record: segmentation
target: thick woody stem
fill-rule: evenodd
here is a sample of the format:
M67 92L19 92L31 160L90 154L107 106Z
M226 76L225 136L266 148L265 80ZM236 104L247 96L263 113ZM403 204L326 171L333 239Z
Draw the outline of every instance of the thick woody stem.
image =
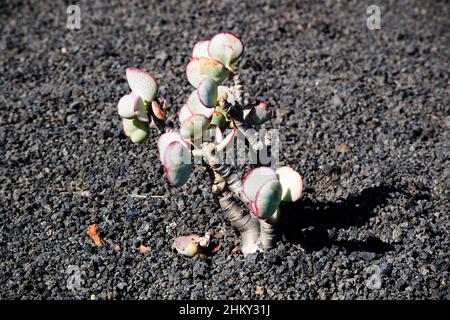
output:
M242 134L249 144L249 146L256 153L264 148L264 144L259 138L259 136L257 132L252 126L245 122L235 119L234 118L234 123L238 130L240 134Z
M242 239L242 245L241 249L244 255L245 256L260 250L260 243L259 239L260 233L260 227L258 219L247 213L245 211L242 207L237 204L231 192L226 189L225 188L219 198L219 203L225 215L229 220L233 226L237 228L241 235Z
M214 195L218 195L219 194L225 189L226 185L226 181L219 175L215 172L213 172L214 178L213 178L214 180L212 188L212 191Z
M210 174L213 180L213 185L212 190L215 197L222 209L225 215L230 221L233 226L237 228L241 235L242 239L242 252L246 255L253 253L261 249L267 250L275 247L276 235L276 226L259 219L250 214L237 203L234 197L239 199L244 198L242 203L248 203L248 199L243 194L242 182L229 166L222 164L218 164L214 156L206 146L203 150L203 154L209 166Z
M224 179L226 183L229 190L239 199L244 203L248 203L249 201L244 194L241 180L231 167L225 164L219 164L215 162L210 162L211 168Z
M242 251L245 255L256 252L261 249L267 250L275 247L276 235L276 228L275 226L257 218L245 211L236 201L234 197L241 200L245 204L250 203L243 192L242 182L230 166L218 163L214 155L214 145L209 145L202 149L203 156L214 173L214 181L213 192L215 191L219 203L225 215L241 234L242 240ZM223 109L227 110L233 119L233 122L238 131L248 142L250 147L256 154L264 148L265 144L270 145L270 136L264 136L264 142L259 139L259 135L253 127L243 119L242 96L242 86L237 75L233 78L234 84L232 92L236 100L236 104L232 105L226 101L226 97L220 100L219 104Z
M228 189L225 180L216 172L210 167L209 168L210 174L214 182L212 189L215 199L219 204L222 210L233 226L238 230L241 235L242 241L242 245L241 250L245 256L256 251L260 250L259 243L260 245L259 236L259 223L256 218L246 212L242 207L238 205L232 194Z
M224 164L220 164L217 162L217 158L213 155L214 145L208 145L202 149L202 154L208 164L214 172L215 174L220 176L226 183L229 190L240 200L244 203L248 203L249 201L244 194L241 180L231 167L231 166Z
M264 250L267 250L272 248L275 246L277 233L276 225L270 224L266 222L263 220L259 220L260 228L260 240Z

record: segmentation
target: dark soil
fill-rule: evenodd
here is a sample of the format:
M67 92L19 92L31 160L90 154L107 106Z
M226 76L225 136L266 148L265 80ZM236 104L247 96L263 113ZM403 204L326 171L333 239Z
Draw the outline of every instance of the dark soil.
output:
M50 1L1 1L0 6L0 299L333 299L449 299L450 244L449 75L449 6L447 1L377 1L381 9L381 30L368 30L366 8L372 1L280 1L276 2L230 1L196 1L192 3L141 1L75 1L81 6L81 30L66 29L66 5ZM157 155L155 131L147 143L135 145L123 135L116 107L119 98L130 90L124 77L126 68L132 66L152 72L161 84L159 92L169 100L173 113L177 112L192 89L183 73L194 43L224 30L241 35L247 49L236 65L251 99L268 101L276 110L276 116L267 127L281 128L281 165L289 164L305 176L306 190L303 200L284 208L282 239L274 250L245 258L234 251L240 240L211 198L209 177L199 170L183 188L170 188ZM202 232L220 230L222 249L214 255L188 259L171 251L172 236ZM97 248L86 232L89 224L98 223L107 244ZM140 244L150 248L148 255L137 252Z

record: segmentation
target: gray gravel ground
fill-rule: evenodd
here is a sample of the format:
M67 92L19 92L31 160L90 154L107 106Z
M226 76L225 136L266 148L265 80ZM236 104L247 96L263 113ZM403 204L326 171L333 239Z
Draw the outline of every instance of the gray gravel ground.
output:
M193 3L142 1L86 1L73 1L81 5L81 31L65 29L67 1L61 5L51 1L0 1L1 54L0 59L0 299L355 299L449 299L449 187L449 14L449 1L376 1L381 8L382 30L366 29L366 7L374 1L280 1L276 2L200 1ZM200 171L183 188L170 188L157 157L154 134L147 144L133 145L122 133L116 109L117 100L129 90L124 75L129 65L153 72L160 82L160 93L169 99L173 111L178 111L191 89L183 72L195 42L226 30L241 35L247 48L237 67L252 98L268 100L276 109L276 116L268 126L282 128L281 164L290 164L305 177L307 188L303 200L286 208L282 221L284 229L278 248L246 258L231 251L240 243L236 234L209 195L209 182ZM171 251L171 236L222 229L222 249L215 255L187 259ZM108 243L99 249L86 234L87 225L98 222ZM146 256L136 251L141 244L152 248ZM130 194L159 195L164 198L134 198ZM120 253L113 247L120 243Z

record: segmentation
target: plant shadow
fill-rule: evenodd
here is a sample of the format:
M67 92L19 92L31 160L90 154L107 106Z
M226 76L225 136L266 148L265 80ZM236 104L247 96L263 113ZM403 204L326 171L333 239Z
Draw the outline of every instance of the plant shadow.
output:
M334 235L338 229L347 228L352 226L361 227L372 217L376 216L377 211L376 209L388 203L395 193L400 194L405 192L396 188L385 186L366 188L360 194L351 196L346 199L340 199L335 202L316 202L310 199L301 199L297 202L284 204L282 208L283 213L280 221L283 239L295 244L300 244L307 252L320 250L325 247L337 246L345 248L348 252L357 251L364 251L379 254L394 250L393 246L375 237L369 237L364 241L340 241L334 240Z

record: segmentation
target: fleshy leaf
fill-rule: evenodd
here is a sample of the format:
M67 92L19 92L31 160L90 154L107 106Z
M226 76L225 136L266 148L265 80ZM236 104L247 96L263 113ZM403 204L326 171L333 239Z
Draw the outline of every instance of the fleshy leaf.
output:
M185 139L198 139L202 137L203 133L207 128L209 124L209 120L204 115L196 114L190 117L183 122L180 127L180 135Z
M132 142L136 143L144 141L148 136L149 132L149 127L148 123L139 121L140 120L134 119L128 119L122 118L122 122L124 130L125 135L129 137L132 141Z
M132 93L122 97L119 101L118 106L118 111L119 115L123 118L130 119L135 117L135 110L137 109L138 99L139 101L139 96Z
M193 235L189 236L181 236L174 239L173 248L175 248L177 252L183 255L188 257L192 257L199 253L200 251L200 247L197 240L198 235Z
M179 115L179 119L180 123L184 122L186 119L193 115L190 111L187 105L188 104L184 104L180 110Z
M205 77L199 84L198 89L197 87L197 92L200 102L205 106L209 108L216 106L217 102L218 86L216 81L209 77Z
M208 118L212 116L214 112L214 108L209 108L203 105L200 99L198 94L197 89L192 92L188 98L186 104L188 108L191 115L198 114L203 115Z
M165 163L164 162L163 156L169 144L176 141L182 143L186 148L187 146L185 142L184 142L182 138L178 133L174 132L168 132L161 135L158 140L158 151L160 158L161 162Z
M243 180L243 188L245 196L251 201L255 201L256 195L260 187L266 182L277 178L275 172L272 168L268 167L259 167L251 170L247 173Z
M285 166L277 169L275 174L277 174L282 187L282 202L294 202L298 200L302 196L303 188L303 182L302 178L298 172L289 167Z
M153 114L155 115L155 117L162 121L164 121L166 120L166 116L165 113L160 107L156 101L152 101L151 105Z
M202 57L199 58L193 57L187 66L186 69L187 78L191 85L197 88L200 82L204 77L209 76L218 83L216 84L221 84L225 78L229 75L228 69L219 61Z
M199 58L201 57L210 58L208 52L208 50L209 40L204 40L196 43L193 49L193 51L192 56L195 57Z
M126 68L126 74L128 83L132 91L141 97L144 102L149 102L153 101L157 91L157 84L154 78L150 73L140 70L136 68Z
M216 35L210 40L208 47L208 53L210 57L219 61L223 63L227 68L232 64L240 57L244 50L243 44L240 38L232 34L227 32L223 32Z
M216 147L217 152L221 152L223 150L232 142L234 137L235 137L237 130L237 128L233 128L231 131Z
M138 120L146 122L148 119L145 106L140 96L132 92L130 94L123 96L120 100L118 104L118 111L119 115L123 118L130 119L137 118Z
M208 247L211 241L210 236L208 233L202 237L194 234L186 236L182 236L175 238L172 247L179 253L188 257L192 257L201 252L202 249Z
M192 170L191 155L189 150L181 143L177 141L169 143L164 153L163 162L168 179L171 184L178 187L186 183L190 175Z
M271 118L272 112L267 103L262 102L257 105L252 107L249 112L244 111L244 119L249 122L253 124L259 125L265 122Z
M267 219L271 217L277 209L280 203L282 194L282 187L280 183L277 179L272 179L265 182L259 189L256 195L255 202L257 210L257 214L260 219Z
M214 111L212 117L211 122L210 124L218 127L223 130L226 128L227 122L226 118L223 113L218 111Z

